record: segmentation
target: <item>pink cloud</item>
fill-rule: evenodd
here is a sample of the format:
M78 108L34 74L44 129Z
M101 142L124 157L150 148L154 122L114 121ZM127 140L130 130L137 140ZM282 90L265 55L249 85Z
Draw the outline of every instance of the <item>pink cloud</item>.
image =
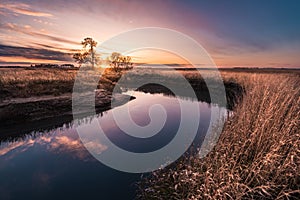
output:
M40 17L52 17L53 15L49 13L42 12L36 11L32 9L31 8L28 4L18 3L12 3L10 4L0 4L0 8L10 11L16 14L20 14L24 15Z

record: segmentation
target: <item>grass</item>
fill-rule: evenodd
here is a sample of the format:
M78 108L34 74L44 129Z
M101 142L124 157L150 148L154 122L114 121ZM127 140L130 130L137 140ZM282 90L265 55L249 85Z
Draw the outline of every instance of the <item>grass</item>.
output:
M227 121L217 144L211 152L203 160L196 156L184 157L170 167L154 172L150 175L143 178L138 184L137 199L296 199L300 197L300 101L300 74L250 73L243 73L223 72L222 75L225 80L233 80L244 86L246 92L242 101L235 108L232 115Z
M12 98L19 97L28 97L46 95L58 95L71 92L73 85L76 72L75 70L51 69L7 69L3 68L5 69L0 69L0 99Z
M231 83L237 83L241 85L245 94L241 102L235 105L232 116L228 119L218 142L213 151L208 154L205 158L201 159L195 156L182 158L172 166L155 172L140 181L137 199L281 199L296 198L300 196L300 124L300 90L299 86L300 78L299 74L286 72L276 74L269 71L262 73L254 71L249 72L225 70L221 72L225 82L227 94L236 94L237 86ZM29 97L45 95L58 95L72 92L75 77L77 74L77 70L47 69L0 69L0 100L18 97ZM121 75L108 70L99 82L98 88L112 90ZM190 71L183 71L184 76L193 84L198 82L201 77ZM85 78L83 85L88 85L88 79ZM88 72L82 76L88 77Z
M105 72L101 69L81 71L75 70L41 68L2 68L0 71L0 102L4 100L9 100L15 98L23 98L43 96L46 95L59 96L63 94L71 94L76 76L79 82L80 90L85 91L95 88L93 84L93 80L99 80L97 87L97 89L103 89L109 92L115 91L120 92L120 87L123 87L118 82L121 76L127 73L127 71L117 72L111 69L105 69ZM173 83L175 87L181 88L181 91L179 95L186 96L188 92L181 86L177 76L171 73L154 70L139 69L136 71L130 71L129 80L126 81L126 87L131 82L144 84L145 80L164 80L169 83ZM199 73L198 74L188 71L183 74L188 80L194 89L199 100L209 102L211 101L205 82ZM227 95L228 108L233 107L240 95L242 88L234 82L230 81L225 81L224 83ZM150 86L148 90L157 90L157 88ZM211 74L207 70L205 73ZM213 75L211 79L213 80Z
M37 96L50 95L58 96L64 94L72 92L75 79L78 73L78 70L57 69L41 68L37 69L33 68L0 68L0 101L2 100L14 98L24 98ZM112 90L115 84L113 82L119 75L110 71L111 70L106 70L105 75L101 78L97 87L103 89ZM94 71L88 70L80 74L85 76L81 78L84 82L81 85L89 87L89 78L93 76L98 76L98 79L103 70L99 69Z

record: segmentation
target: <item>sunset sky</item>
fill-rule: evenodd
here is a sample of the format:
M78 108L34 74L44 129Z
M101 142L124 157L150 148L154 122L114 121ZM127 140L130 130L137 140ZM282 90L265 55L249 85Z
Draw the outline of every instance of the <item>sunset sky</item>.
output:
M94 38L99 44L113 36L119 33L136 28L149 27L159 27L173 29L188 35L193 38L205 48L218 66L284 67L293 68L300 68L300 2L296 0L284 1L275 0L271 1L205 1L197 0L193 1L157 0L148 1L136 0L92 0L88 1L70 0L46 0L36 1L32 0L16 1L0 0L0 65L29 65L33 63L72 63L71 54L81 48L80 41L87 36ZM174 63L181 62L170 56L160 56L150 51L143 51L132 55L135 62L148 63ZM118 44L114 48L100 47L103 59L114 51L118 51Z

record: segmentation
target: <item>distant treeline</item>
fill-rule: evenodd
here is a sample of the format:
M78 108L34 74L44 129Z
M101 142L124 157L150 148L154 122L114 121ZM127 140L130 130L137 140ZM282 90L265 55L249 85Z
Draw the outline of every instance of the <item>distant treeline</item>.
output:
M72 64L60 64L62 65L56 64L32 64L29 66L0 66L0 68L15 68L13 69L22 68L26 68L24 69L33 68L51 68L68 69L78 69L78 67L76 67Z
M76 67L72 64L60 64L62 65L54 64L34 64L36 65L32 65L29 67L36 68L58 68L71 69L75 69Z

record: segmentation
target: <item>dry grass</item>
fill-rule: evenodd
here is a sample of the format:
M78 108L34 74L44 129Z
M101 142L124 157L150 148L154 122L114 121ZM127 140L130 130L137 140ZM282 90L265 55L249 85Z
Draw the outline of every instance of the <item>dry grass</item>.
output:
M22 98L38 96L49 95L53 95L57 96L63 94L72 92L75 79L78 74L78 70L54 69L50 69L44 68L38 69L30 68L26 69L10 68L2 68L0 71L0 101L4 99L18 98ZM120 75L107 70L103 75L103 69L98 69L94 71L90 70L83 71L80 74L82 82L82 86L86 86L89 87L92 78L95 77L99 79L101 74L102 74L102 77L99 82L98 88L110 90L114 88L115 84L113 83Z
M73 87L74 79L76 72L75 70L49 69L0 69L0 99L19 97L28 97L46 95L59 95L65 93L71 92Z
M233 114L226 123L217 145L203 160L196 157L186 157L177 162L174 166L157 171L141 180L139 184L138 199L296 199L300 197L300 101L300 74L279 74L239 73L223 72L224 79L233 80L243 85L246 90L246 94L242 101L235 109Z
M18 69L2 68L4 69L0 69L0 79L2 83L11 83L11 84L15 83L19 83L37 81L59 81L63 80L66 81L73 80L77 70L52 69L33 69L35 68L24 69L22 68Z

